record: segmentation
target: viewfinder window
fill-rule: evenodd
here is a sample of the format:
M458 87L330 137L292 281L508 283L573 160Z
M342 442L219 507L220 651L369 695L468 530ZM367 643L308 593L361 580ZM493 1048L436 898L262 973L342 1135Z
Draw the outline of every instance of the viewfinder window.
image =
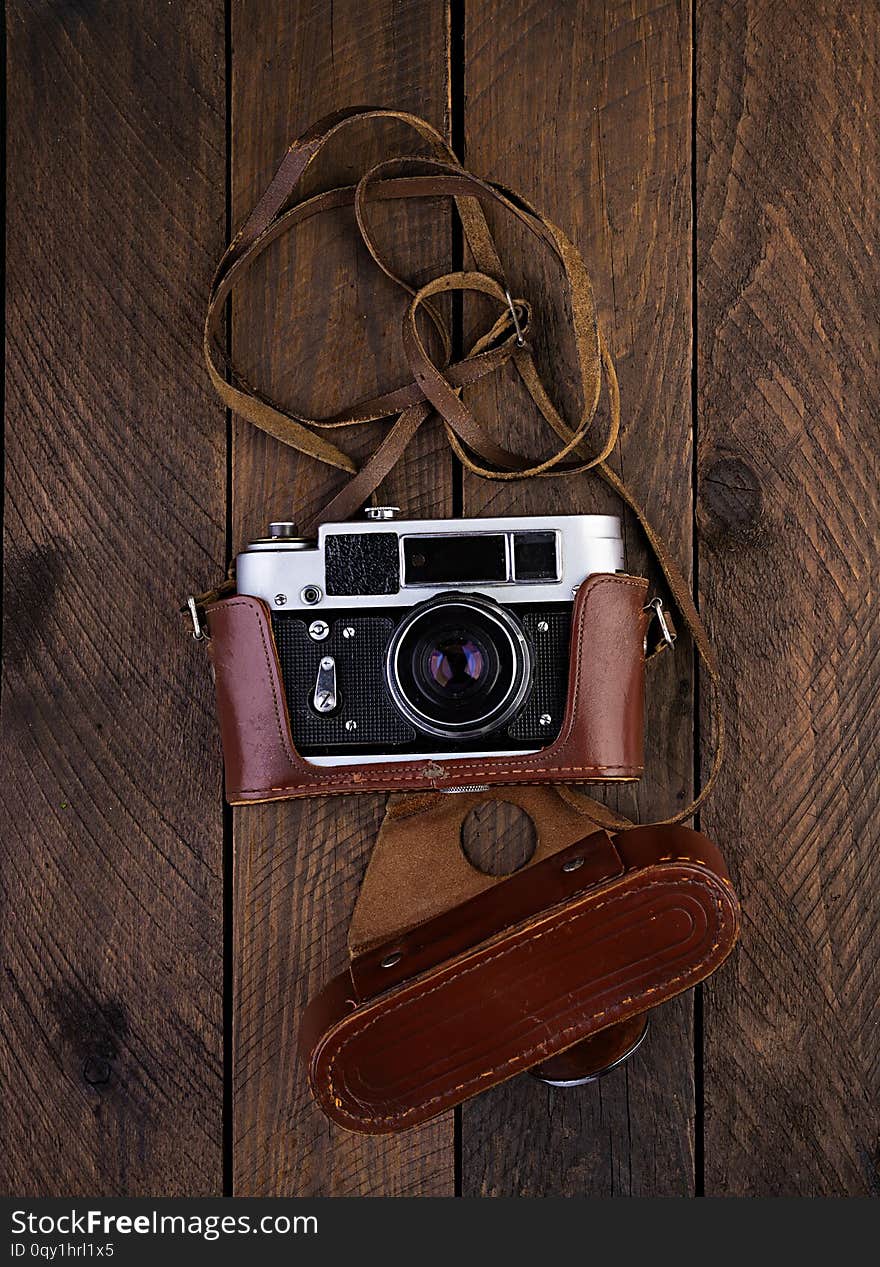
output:
M551 531L518 532L514 536L514 572L516 581L556 581L559 577L556 533Z

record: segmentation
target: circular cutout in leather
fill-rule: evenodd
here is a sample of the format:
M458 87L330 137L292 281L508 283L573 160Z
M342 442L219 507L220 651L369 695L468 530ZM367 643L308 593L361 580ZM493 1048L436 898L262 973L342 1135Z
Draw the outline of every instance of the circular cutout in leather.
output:
M474 808L466 817L461 827L461 847L470 864L485 875L502 876L511 874L527 864L533 856L537 845L537 830L531 817L519 807L508 802L490 800Z

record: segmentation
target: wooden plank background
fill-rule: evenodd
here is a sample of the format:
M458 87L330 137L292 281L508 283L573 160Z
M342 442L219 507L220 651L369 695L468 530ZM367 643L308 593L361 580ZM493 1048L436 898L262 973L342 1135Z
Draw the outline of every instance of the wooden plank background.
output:
M225 232L224 24L214 0L175 5L149 0L135 8L108 1L91 5L11 3L8 7L8 119L5 502L2 719L3 903L2 1074L4 1145L0 1152L3 1191L30 1194L212 1194L221 1184L223 1084L223 895L221 786L210 683L179 631L180 577L217 571L224 559L225 442L223 417L198 366L204 296Z
M760 0L570 0L190 0L185 4L7 0L6 18L8 144L2 756L1 1191L25 1194L862 1195L878 1192L880 870L877 823L878 327L878 11L873 1L763 4ZM248 536L320 502L333 481L216 406L199 356L199 328L213 262L298 131L330 109L369 102L424 113L476 171L518 187L573 235L585 253L621 379L625 423L613 462L643 498L692 576L723 660L730 757L702 824L724 849L745 907L741 946L716 979L658 1012L648 1042L624 1069L582 1092L551 1091L522 1077L397 1140L371 1141L331 1128L311 1104L294 1047L303 1002L343 963L345 931L384 801L370 795L223 811L213 702L203 654L179 629L180 595L213 579ZM355 242L350 213L338 212L278 245L233 302L227 340L246 372L281 398L325 412L398 376L400 303ZM714 723L687 645L650 673L649 778L620 804L647 819L689 796ZM417 515L615 508L592 484L499 487L461 477L436 426L428 428L388 482L387 497ZM461 241L443 204L376 216L409 276L426 277L460 263ZM551 272L501 226L512 278L536 306L540 359L567 399L572 363ZM511 378L475 388L472 401L534 453L546 442ZM357 170L402 134L368 129L328 154L322 181ZM625 523L630 566L648 566L632 523Z

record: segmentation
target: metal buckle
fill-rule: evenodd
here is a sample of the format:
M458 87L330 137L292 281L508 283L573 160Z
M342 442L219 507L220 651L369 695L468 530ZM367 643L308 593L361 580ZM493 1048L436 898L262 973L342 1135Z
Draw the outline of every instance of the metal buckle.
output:
M513 321L516 333L516 345L521 347L525 345L525 341L513 299L510 294L509 290L505 289L505 296Z
M187 599L187 607L191 616L193 627L193 633L192 635L195 640L207 640L209 636L206 629L202 626L199 615L198 608L195 596L189 595Z
M658 623L663 641L669 648L673 647L677 636L670 628L669 624L666 619L664 612L663 601L658 597L653 599L642 609L646 612L653 612L654 617Z

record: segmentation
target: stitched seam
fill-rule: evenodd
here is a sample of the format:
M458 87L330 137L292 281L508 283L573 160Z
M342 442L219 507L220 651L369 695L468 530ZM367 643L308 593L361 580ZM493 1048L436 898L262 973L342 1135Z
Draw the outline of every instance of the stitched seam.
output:
M374 781L365 780L339 790L340 794L361 792L367 790L382 790L389 782L406 782L414 788L429 791L438 787L437 780L420 780L417 775L410 773L402 775L386 775ZM610 770L627 770L633 773L614 777L632 779L644 772L644 766L631 767L592 765L588 766L556 766L536 769L526 767L529 773L536 775L595 774ZM246 795L264 792L289 792L294 795L320 789L326 783L323 779L319 782L307 784L284 785L238 790L240 795ZM494 767L463 771L460 766L449 763L447 779L454 782L457 777L465 773L476 776L483 774L489 776L498 772ZM518 780L523 786L542 782L537 779ZM338 781L334 778L325 781L329 783Z
M436 992L518 949L521 945L539 940L552 930L546 929L502 949L478 963L454 973L445 980L425 992L401 1001L388 1009L379 1011L356 1032L345 1038L328 1064L327 1077L327 1092L338 1108L343 1106L334 1091L334 1071L347 1046L354 1040L363 1036L372 1025L402 1008L410 1006L416 999L420 1002ZM402 1121L432 1105L443 1101L472 1085L478 1085L511 1065L542 1054L546 1045L546 1041L510 1058L501 1065L484 1071L428 1099L397 1113L363 1117L347 1114L351 1120L365 1123ZM651 986L602 1009L558 1032L561 1037L580 1029L584 1024L601 1018L614 1007L640 1001L659 990L669 988L698 971L710 960L721 943L720 937L712 945L706 955L686 970L660 985ZM629 895L623 892L580 911L553 925L554 931L596 912L624 901ZM704 879L683 877L680 883L699 886L712 892ZM723 904L717 896L713 899L718 910L721 930L726 927ZM666 885L668 881L656 880L641 887L640 892Z
M400 1121L471 1086L476 1086L510 1066L523 1061L526 1068L535 1056L546 1054L547 1039L525 1052L519 1052L501 1065L480 1073L453 1087L399 1113L356 1118L353 1114L346 1114L352 1120L366 1123L373 1122L395 1122ZM710 960L721 943L717 940L702 959L685 972L677 975L661 985L647 987L639 993L628 996L580 1021L575 1025L569 1025L558 1032L561 1038L578 1031L584 1023L600 1019L615 1007L641 1001L662 989L668 989L699 970ZM342 1102L333 1095L333 1067L344 1049L345 1042L328 1066L328 1090L338 1108L342 1108ZM723 907L719 899L715 898L715 904L719 912L721 928L725 926ZM359 1033L365 1032L372 1020ZM685 881L689 883L700 883L696 881ZM534 940L543 935L538 933ZM427 991L423 998L433 991ZM407 1005L401 1002L398 1007ZM444 986L436 986L435 990ZM554 927L565 926L561 924Z

